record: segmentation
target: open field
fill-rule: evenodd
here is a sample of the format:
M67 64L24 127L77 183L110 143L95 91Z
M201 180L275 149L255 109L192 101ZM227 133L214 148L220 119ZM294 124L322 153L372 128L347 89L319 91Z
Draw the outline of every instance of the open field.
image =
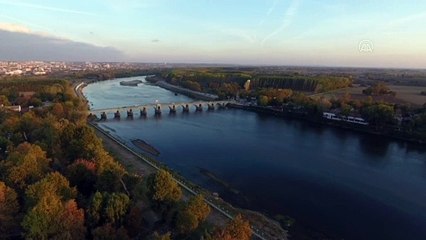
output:
M426 96L419 94L423 91L426 91L426 87L408 86L401 86L393 85L388 87L393 91L397 93L396 98L401 99L407 102L417 105L422 105L426 103Z

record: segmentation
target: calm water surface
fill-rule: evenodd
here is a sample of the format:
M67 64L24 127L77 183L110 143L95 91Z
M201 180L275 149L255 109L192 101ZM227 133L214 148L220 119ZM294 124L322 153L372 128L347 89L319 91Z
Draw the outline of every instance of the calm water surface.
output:
M179 113L174 116L165 114L159 119L154 118L152 112L147 119L124 120L118 121L110 120L99 125L131 145L130 140L140 138L155 146L161 153L158 159L177 171L190 180L212 191L216 191L226 200L236 205L264 212L271 216L280 214L293 216L298 222L315 230L344 239L426 239L426 148L369 135L361 134L323 126L318 126L299 121L284 119L238 110L217 110L219 111L185 114ZM125 87L118 84L123 79L96 83L85 88L84 93L95 108L113 107L156 102L175 102L192 101L188 97L175 95L167 90L144 84L137 87ZM217 177L216 181L203 174L206 170ZM220 183L217 179L227 182L229 186Z

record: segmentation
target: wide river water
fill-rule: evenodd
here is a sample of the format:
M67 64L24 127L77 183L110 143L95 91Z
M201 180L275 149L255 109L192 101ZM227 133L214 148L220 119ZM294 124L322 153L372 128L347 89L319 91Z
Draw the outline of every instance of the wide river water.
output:
M223 199L237 206L263 212L272 217L279 214L293 216L298 224L308 229L341 239L426 239L426 147L389 139L295 120L262 115L251 112L230 109L207 112L183 114L179 111L176 115L169 115L163 105L164 112L162 118L154 118L152 110L146 119L139 119L138 110L134 120L109 120L99 124L104 128L136 150L140 151L130 141L134 139L142 139L161 151L158 159L191 181L213 192L218 192ZM144 80L144 76L99 82L88 85L83 91L93 109L155 103L185 102L194 100L144 82L136 87L121 86L119 82L125 80Z

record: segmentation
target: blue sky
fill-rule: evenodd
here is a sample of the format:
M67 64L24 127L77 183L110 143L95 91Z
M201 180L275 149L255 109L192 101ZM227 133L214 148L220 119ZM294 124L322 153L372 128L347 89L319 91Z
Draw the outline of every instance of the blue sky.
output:
M392 67L405 67L426 68L426 1L400 1L394 0L384 1L349 0L345 1L329 0L176 0L51 0L40 1L0 0L0 29L11 31L57 38L104 47L113 47L123 53L123 60L147 62L190 62L293 65ZM360 43L365 39L372 51L360 51Z

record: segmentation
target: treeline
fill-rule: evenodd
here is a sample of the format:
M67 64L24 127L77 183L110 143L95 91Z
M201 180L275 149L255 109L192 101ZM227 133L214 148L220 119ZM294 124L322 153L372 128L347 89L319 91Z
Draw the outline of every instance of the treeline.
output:
M209 68L205 69L177 69L165 72L161 75L167 82L193 90L207 92L215 94L222 98L231 97L235 97L243 88L255 91L266 88L285 89L291 89L296 91L319 92L328 91L341 88L350 87L352 83L351 77L322 75L314 76L309 75L291 74L280 74L268 75L263 72L252 69L241 70L230 68ZM250 80L250 85L245 87L247 80Z
M129 172L104 149L101 141L86 123L87 107L82 101L73 95L69 95L72 91L72 85L66 81L57 82L56 80L31 83L34 88L20 87L20 80L14 85L9 82L4 85L19 91L34 90L39 97L48 89L52 98L52 104L24 113L16 113L0 107L0 238L5 239L168 239L176 238L211 239L251 239L250 224L239 216L223 227L217 227L205 221L211 211L201 195L193 197L187 201L182 200L182 191L167 171L160 171L153 175L143 176ZM12 102L16 100L11 92L3 91L3 99ZM151 209L159 219L153 226L148 222Z
M195 91L199 91L212 93L217 95L222 98L229 96L235 96L240 89L247 80L251 78L250 72L242 71L228 70L220 68L213 69L178 69L163 73L162 77L169 83L187 88Z
M396 92L391 91L387 85L383 82L378 82L367 88L362 91L364 95L375 96L385 95L389 94L395 96L396 94Z
M91 71L80 71L73 73L68 73L64 75L66 76L75 79L89 79L99 81L112 79L117 78L131 77L136 76L140 76L156 74L159 74L164 70L160 69L113 69L113 70Z
M302 93L293 91L290 89L277 89L269 88L248 92L242 92L241 97L246 98L250 101L255 98L258 106L271 107L282 110L286 112L307 116L312 120L323 121L323 112L331 112L343 116L354 116L364 118L369 124L368 128L374 131L385 132L388 134L395 134L408 139L426 142L426 105L419 107L415 107L408 105L394 104L382 102L375 102L370 95L365 100L353 99L351 95L347 93L338 98L328 98L324 97L316 98L309 97Z
M251 89L265 88L288 89L303 91L321 92L328 91L336 89L350 87L352 84L352 79L348 77L332 76L304 76L284 75L276 76L263 75L257 76L251 81Z

